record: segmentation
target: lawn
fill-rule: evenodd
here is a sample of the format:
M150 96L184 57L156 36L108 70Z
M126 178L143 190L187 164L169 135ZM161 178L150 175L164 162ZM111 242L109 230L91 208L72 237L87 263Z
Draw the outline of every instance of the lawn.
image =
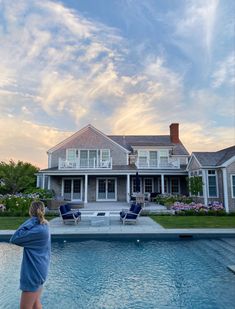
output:
M0 217L0 230L16 230L23 222L29 218L30 217ZM46 217L47 220L50 220L54 218L53 216L49 216L51 217Z
M151 218L165 228L235 228L235 216L162 216L152 215Z

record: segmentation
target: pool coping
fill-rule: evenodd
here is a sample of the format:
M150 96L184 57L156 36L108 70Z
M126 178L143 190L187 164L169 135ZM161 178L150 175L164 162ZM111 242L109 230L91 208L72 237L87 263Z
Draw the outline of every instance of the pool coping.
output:
M127 240L131 239L140 240L178 240L195 239L230 238L235 238L235 229L198 229L160 229L157 231L152 232L144 231L140 232L138 231L127 232L123 233L112 231L105 231L97 230L86 232L80 231L76 233L67 230L63 231L60 229L54 229L51 233L52 240ZM14 230L0 230L0 241L6 241L8 242L11 236L14 232Z

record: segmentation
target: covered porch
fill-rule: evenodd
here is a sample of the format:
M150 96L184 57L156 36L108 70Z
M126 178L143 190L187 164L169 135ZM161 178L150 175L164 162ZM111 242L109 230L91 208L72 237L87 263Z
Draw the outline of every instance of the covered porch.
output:
M142 194L153 194L153 196L159 194L180 194L187 195L187 190L186 179L187 173L183 171L161 171L138 171L139 183L139 189L136 188L136 170L132 171L113 171L109 173L78 173L56 174L51 175L43 173L40 187L46 189L53 190L57 199L61 199L69 201L80 202L86 204L91 203L101 203L114 202L129 203L132 195L139 191Z

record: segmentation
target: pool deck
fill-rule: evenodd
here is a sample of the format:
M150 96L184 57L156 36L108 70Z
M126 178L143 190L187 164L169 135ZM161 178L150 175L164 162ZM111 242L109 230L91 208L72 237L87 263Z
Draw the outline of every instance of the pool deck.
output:
M220 228L200 229L196 228L190 229L166 229L164 228L149 217L145 216L140 216L136 224L127 224L123 225L120 221L119 216L119 211L124 208L128 208L128 204L121 204L110 207L110 205L101 206L94 203L95 204L80 210L82 214L81 216L82 220L77 224L72 223L64 225L60 217L52 219L50 222L50 227L52 239L72 239L76 240L93 239L169 239L184 239L197 238L195 239L204 238L223 238L228 237L235 238L235 228L229 229ZM109 225L105 225L91 226L91 218L95 211L109 211L110 213ZM4 241L8 241L10 237L14 232L14 230L0 230L0 240ZM152 213L164 211L163 206L150 205L144 208L147 212L151 210Z

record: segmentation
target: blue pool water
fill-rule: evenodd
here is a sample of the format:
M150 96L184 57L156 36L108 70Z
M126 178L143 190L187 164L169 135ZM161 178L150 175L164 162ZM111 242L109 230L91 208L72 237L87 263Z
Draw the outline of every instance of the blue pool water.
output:
M227 269L227 265L235 265L235 239L221 239L219 240L146 241L138 243L134 241L127 242L113 241L53 242L52 247L52 262L49 277L45 285L42 299L43 309L74 309L157 309L165 308L176 309L180 308L205 309L235 309L235 275ZM20 267L22 252L21 248L5 243L0 243L0 308L11 309L18 308L18 301L20 294L18 288Z

